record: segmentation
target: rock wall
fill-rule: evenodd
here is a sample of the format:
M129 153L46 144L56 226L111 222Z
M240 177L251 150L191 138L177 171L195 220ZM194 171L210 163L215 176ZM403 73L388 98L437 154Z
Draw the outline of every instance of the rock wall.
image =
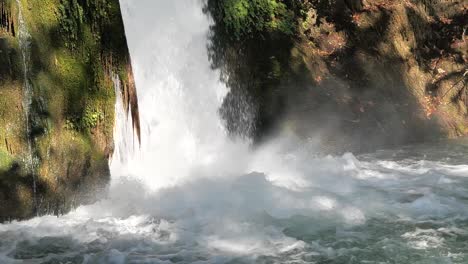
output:
M115 94L112 73L118 74L122 83L125 104L134 118L135 131L139 132L138 111L135 87L120 9L118 0L0 0L0 211L0 220L28 218L37 214L60 214L79 204L91 202L104 194L109 177L108 157L113 154L113 135ZM21 19L26 33L20 35Z
M259 142L275 131L289 131L306 139L319 138L325 148L340 151L364 151L384 146L449 137L456 137L468 134L468 53L468 46L466 38L468 7L463 1L443 0L408 0L404 1L356 0L314 0L292 1L287 0L263 1L222 0L208 2L205 10L213 16L215 23L212 28L210 52L214 67L222 69L222 78L231 88L222 111L231 132L240 134L251 133ZM247 108L241 103L246 97L255 112L256 118L247 130L242 124L242 112ZM248 27L260 19L266 25L289 23L291 15L295 18L295 30L291 32L273 26L260 28ZM258 12L256 5L268 10L264 5L282 6L281 12L273 10L267 17ZM240 33L231 29L234 22L246 29Z

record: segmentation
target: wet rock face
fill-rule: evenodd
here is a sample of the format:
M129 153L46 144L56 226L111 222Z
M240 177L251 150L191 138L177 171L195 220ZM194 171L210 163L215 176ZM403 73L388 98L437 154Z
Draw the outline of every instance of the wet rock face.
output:
M0 2L0 30L4 31L4 33L11 34L14 38L16 34L14 19L8 4L5 1L1 1L3 2Z
M227 124L237 123L242 111L235 111L237 93L252 100L256 112L254 137L260 141L273 130L287 130L306 138L318 136L334 149L349 150L364 150L378 147L444 137L455 137L468 134L467 94L468 90L466 25L467 7L460 1L429 1L411 0L407 1L357 0L311 0L300 1L299 12L297 2L283 1L295 16L297 22L295 34L290 35L275 31L266 31L244 34L240 40L229 38L230 33L221 13L207 5L217 24L213 26L211 51L214 66L221 68L226 81L232 89L225 108ZM244 133L235 129L241 126L233 126L232 133Z
M0 221L4 220L28 218L37 214L61 214L80 204L92 202L98 197L104 195L104 190L110 176L108 158L113 152L113 136L115 92L111 74L118 74L125 94L124 99L135 120L135 130L138 131L138 106L129 55L118 1L21 1L21 7L13 0L0 0ZM26 31L25 40L27 45L21 45L19 30L19 10L21 10ZM21 54L30 54L26 64ZM25 83L30 84L30 95L25 89Z

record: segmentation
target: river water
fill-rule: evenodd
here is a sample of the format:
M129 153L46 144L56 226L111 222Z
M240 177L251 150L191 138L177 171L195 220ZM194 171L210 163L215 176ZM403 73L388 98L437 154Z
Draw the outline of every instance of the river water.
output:
M210 20L201 10L201 0L121 0L122 8L139 96L142 145L138 147L131 132L131 122L124 113L122 104L116 103L117 118L115 132L116 152L111 161L112 180L107 198L92 205L83 206L62 217L47 216L0 225L0 263L267 263L404 263L415 264L468 263L468 140L447 141L378 151L371 154L331 156L316 152L315 140L305 141L290 135L280 135L253 149L246 140L229 138L218 115L218 110L228 90L219 80L219 72L211 69L207 54L207 43Z

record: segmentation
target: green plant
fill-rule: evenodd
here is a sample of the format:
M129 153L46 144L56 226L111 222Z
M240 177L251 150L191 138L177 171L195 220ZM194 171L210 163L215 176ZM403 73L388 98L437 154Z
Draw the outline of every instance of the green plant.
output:
M87 129L97 127L98 123L104 119L104 115L99 109L89 108L90 107L86 108L85 112L82 118L81 123L82 127Z
M84 13L83 9L77 0L60 0L60 4L58 6L58 12L59 22L61 30L64 35L66 41L65 45L70 48L75 48L82 35L82 30L84 19Z
M257 32L276 32L289 35L293 34L295 32L296 24L294 5L287 5L283 0L222 0L216 11L220 13L215 15L215 17L222 17L222 20L228 31L232 33L238 39L250 34Z
M87 107L81 116L75 116L68 118L65 122L65 128L69 130L81 131L85 131L97 127L99 123L100 122L104 120L104 116L103 112L99 109L90 107Z
M85 11L85 15L87 19L92 25L93 30L97 31L104 21L108 19L110 15L110 9L112 8L112 4L110 1L104 0L80 0L80 4L84 7Z

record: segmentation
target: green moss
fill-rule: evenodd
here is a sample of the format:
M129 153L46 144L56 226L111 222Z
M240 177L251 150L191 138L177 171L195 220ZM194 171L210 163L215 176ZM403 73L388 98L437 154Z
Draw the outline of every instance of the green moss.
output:
M0 170L2 170L4 171L10 168L14 160L6 151L2 150L0 150Z
M34 156L39 161L35 172L38 182L38 197L44 207L59 206L68 209L79 193L92 192L93 188L106 183L109 174L107 158L112 150L112 142L114 119L115 93L110 73L117 73L121 76L128 76L127 67L129 60L127 45L118 1L98 0L20 0L24 19L30 36L31 48L31 56L29 77L33 90L33 101L31 106L30 133ZM23 77L22 60L17 38L6 36L6 41L16 58L11 62L15 71L0 91L0 169L6 172L14 160L20 160L26 155L28 138L22 105L23 95L22 91ZM19 174L9 178L8 186L20 184L20 173L25 180L24 188L29 188L30 172L23 169L23 164L19 164ZM15 211L1 207L2 201L0 196L0 219L4 211L13 216ZM27 211L20 200L11 201L11 205ZM52 213L46 208L37 208L42 213ZM15 9L17 2L8 0ZM9 141L5 148L4 139ZM1 151L8 148L6 154Z
M34 65L36 76L33 80L35 89L44 94L53 124L60 127L70 127L87 135L89 128L99 128L104 130L107 135L112 136L111 128L113 124L113 107L115 100L114 89L106 71L114 68L117 72L126 62L118 59L129 55L121 55L119 50L113 50L111 44L103 40L105 26L109 24L115 28L113 43L117 43L122 41L116 36L123 36L123 25L116 18L121 19L118 2L112 1L80 0L66 1L60 0L30 1L23 0L40 12L28 12L28 23L31 27L32 40L36 50L33 54ZM117 53L110 66L103 59L113 55ZM126 47L125 37L123 42L118 45Z
M102 34L104 25L109 23L116 28L116 35L122 35L122 24L111 19L114 15L119 18L120 14L118 3L104 1L78 0L71 1L55 0L48 0L44 2L28 1L28 5L36 7L45 6L40 12L28 12L28 21L32 28L31 33L33 42L36 50L33 54L34 65L37 78L33 79L35 90L42 90L48 102L53 124L63 127L71 128L86 134L89 133L89 128L96 128L100 124L106 135L112 136L112 128L113 121L106 117L113 117L112 113L115 100L113 87L105 70L106 62L102 60L110 52L119 53L109 48L109 44L103 41ZM114 57L115 67L118 71L124 63ZM97 114L99 118L94 118ZM126 46L126 43L120 45Z

